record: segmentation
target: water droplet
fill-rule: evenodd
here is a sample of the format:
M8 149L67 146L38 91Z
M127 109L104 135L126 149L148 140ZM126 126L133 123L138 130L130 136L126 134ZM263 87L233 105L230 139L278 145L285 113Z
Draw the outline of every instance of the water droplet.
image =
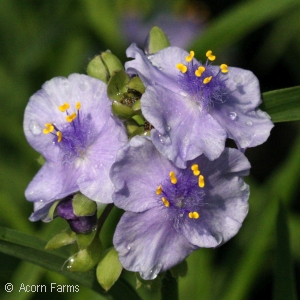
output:
M151 81L152 86L153 85L156 85L156 82L155 81Z
M160 143L166 145L170 145L172 142L169 136L167 135L158 134L159 139Z
M163 70L163 68L162 67L158 67L159 70Z
M244 182L242 186L240 188L241 191L243 191L247 188L247 184Z
M268 115L269 114L259 109L257 111L257 115L260 117L270 119L272 118Z
M86 91L88 86L86 82L81 82L79 85L79 89L82 91Z
M161 270L162 268L162 263L160 262L158 263L150 270L148 274L145 274L146 280L151 280L155 279Z
M152 55L151 53L149 56L148 54L148 59L151 61L154 57L153 53Z
M246 125L248 126L252 126L253 125L252 121L248 120L247 122L246 120Z
M128 244L126 248L129 252L131 250L131 246L129 245Z
M42 130L42 129L38 122L34 120L32 120L29 125L29 128L32 134L36 136L41 134Z
M232 120L236 120L237 118L237 113L235 112L230 112L229 114L229 118Z
M168 124L165 128L165 129L167 132L171 130L171 128Z

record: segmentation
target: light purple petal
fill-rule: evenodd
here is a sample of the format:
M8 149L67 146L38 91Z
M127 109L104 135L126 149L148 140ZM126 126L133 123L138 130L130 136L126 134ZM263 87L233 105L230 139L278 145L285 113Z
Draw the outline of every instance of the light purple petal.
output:
M220 155L224 148L225 142L227 136L224 130L217 121L204 111L194 102L184 97L157 86L150 86L143 95L141 101L142 112L146 118L154 127L151 133L151 137L156 148L165 156L176 164L179 168L185 168L187 160L191 160L203 153L211 160L215 159Z
M116 229L113 240L114 246L119 254L119 259L124 268L131 271L139 272L142 278L146 280L150 280L156 278L157 274L170 268L184 260L196 247L190 244L184 236L174 231L170 225L166 220L166 216L160 208L153 208L141 213L136 213L126 212L122 217Z
M111 203L112 201L113 185L109 177L109 173L111 166L115 161L117 152L121 145L124 145L127 141L127 136L123 128L123 124L112 116L105 125L98 138L89 148L87 158L85 162L82 166L82 176L77 181L78 186L80 191L89 198L101 203Z
M172 168L171 163L164 158L155 148L150 140L144 137L137 136L132 138L129 143L119 150L116 161L112 166L110 176L115 187L115 191L113 195L113 201L118 207L135 212L140 212L158 205L154 197L156 190L163 180L169 173ZM155 173L155 177L151 175Z
M179 70L175 68L177 63L173 66L172 70L167 70L167 73L162 72L158 67L152 65L152 61L157 54L149 56L146 56L134 43L125 51L128 57L134 58L134 60L129 61L125 63L125 68L127 72L132 75L136 75L138 74L141 78L145 86L152 85L158 83L163 85L176 92L180 92L180 89L174 81L176 76L169 77L169 75L174 73L179 74ZM176 47L170 47L166 49L180 49ZM180 52L184 50L178 51ZM176 54L178 54L176 50Z
M241 176L245 176L249 174L250 165L247 159L242 153L235 149L230 149L226 148L222 154L217 160L210 162L204 157L195 160L189 164L197 163L205 179L205 196L203 206L201 210L199 219L187 219L182 228L182 232L189 241L199 247L215 247L225 242L235 235L239 230L248 212L249 187L243 180Z
M261 144L266 141L270 134L270 131L274 125L272 123L268 114L257 108L261 102L259 83L255 75L249 71L237 68L229 68L228 74L223 75L226 79L225 83L227 91L224 97L224 103L220 104L216 103L213 110L210 113L228 133L228 137L234 140L240 148L244 148L253 147Z
M60 129L66 122L66 114L59 111L58 107L66 102L70 103L70 111L74 111L77 102L81 102L81 106L80 113L86 116L93 121L95 134L101 130L110 115L111 103L106 94L106 85L101 81L82 74L71 74L68 78L58 77L52 79L44 84L41 90L36 93L31 97L25 110L24 119L24 130L27 140L34 149L39 152L48 160L55 160L59 154L58 148L53 147L53 137L51 134L43 135L43 129L46 123L53 123Z

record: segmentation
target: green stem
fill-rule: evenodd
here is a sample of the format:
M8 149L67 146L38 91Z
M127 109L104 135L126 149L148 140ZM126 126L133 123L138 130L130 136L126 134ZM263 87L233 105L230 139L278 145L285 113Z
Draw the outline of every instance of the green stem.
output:
M97 228L97 234L100 233L101 229L104 224L104 223L114 206L114 204L112 203L110 204L108 204L105 208L98 221Z
M170 272L171 271L167 271L166 275L163 280L162 282L161 297L162 300L177 300L179 299L178 290L178 284L177 279L172 276Z

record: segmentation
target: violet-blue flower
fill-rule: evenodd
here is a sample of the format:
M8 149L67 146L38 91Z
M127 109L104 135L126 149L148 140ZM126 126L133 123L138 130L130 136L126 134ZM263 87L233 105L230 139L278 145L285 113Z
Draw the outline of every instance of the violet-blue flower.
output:
M241 151L231 148L225 148L221 155L215 161L210 161L203 154L187 163L187 169L177 167L157 150L149 138L135 136L129 143L119 150L116 160L111 169L111 178L115 186L113 197L115 205L125 210L116 229L113 240L114 245L119 254L119 259L125 269L141 273L141 277L147 280L155 278L159 272L164 271L181 262L194 250L204 247L216 247L226 242L238 232L248 211L249 188L242 178L249 173L250 165L247 159Z
M211 50L206 52L207 61L203 63L195 59L193 50L189 53L177 47L169 47L147 57L134 43L127 49L127 56L135 59L126 63L126 70L130 75L138 74L146 86L146 90L141 99L141 106L144 116L154 127L151 133L151 137L156 148L179 167L184 168L187 161L193 159L203 153L211 160L215 159L222 153L227 138L233 139L239 148L243 150L249 147L254 147L266 141L273 125L268 114L257 108L261 102L259 83L254 74L250 71L221 64L220 67L211 64L216 58Z
M102 203L112 202L111 196L113 187L109 177L109 170L115 159L117 150L127 142L127 136L123 124L111 114L111 103L106 94L106 85L102 82L86 75L72 74L68 78L56 77L45 83L40 90L31 97L25 111L24 120L24 131L29 144L37 151L42 154L46 161L37 174L30 183L25 192L27 200L34 202L34 212L29 219L33 221L45 218L51 205L54 200L63 198L78 191L93 200Z

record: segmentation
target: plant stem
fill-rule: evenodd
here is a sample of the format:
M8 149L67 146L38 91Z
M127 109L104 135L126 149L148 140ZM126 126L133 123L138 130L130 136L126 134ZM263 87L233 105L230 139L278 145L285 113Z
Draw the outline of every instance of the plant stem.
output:
M177 279L172 276L170 272L171 271L167 271L166 275L163 280L162 282L161 297L162 300L178 300L178 284Z

